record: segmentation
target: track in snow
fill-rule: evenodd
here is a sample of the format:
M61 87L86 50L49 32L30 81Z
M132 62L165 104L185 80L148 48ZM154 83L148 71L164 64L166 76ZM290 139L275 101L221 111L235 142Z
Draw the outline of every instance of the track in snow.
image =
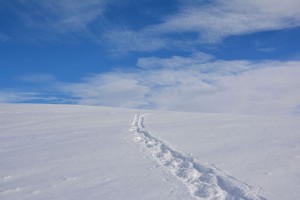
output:
M163 166L186 185L192 195L199 199L212 200L264 200L265 198L261 197L256 190L252 187L230 176L213 166L202 164L194 158L178 151L172 148L150 134L150 132L144 127L144 118L141 114L136 114L133 121L131 131L135 132L135 141L142 143L152 154L159 164Z

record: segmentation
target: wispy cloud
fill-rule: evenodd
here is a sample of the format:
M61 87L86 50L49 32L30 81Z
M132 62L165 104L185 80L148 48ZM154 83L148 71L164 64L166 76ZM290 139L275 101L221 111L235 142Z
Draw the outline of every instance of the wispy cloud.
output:
M46 92L41 91L33 92L28 92L20 90L6 89L4 90L0 90L0 103L50 103L58 103L62 104L67 103L75 103L78 101L74 101L71 96L66 96L65 94L57 93L50 94Z
M72 84L74 83L65 84L60 88L71 95L80 104L126 107L129 108L142 108L200 112L220 112L254 114L287 114L294 113L300 102L300 81L298 77L300 76L299 62L283 62L267 61L256 63L248 61L212 61L202 65L208 65L205 71L201 66L198 68L169 68L171 67L161 68L143 69L133 72L114 72L92 76L87 78L81 83Z
M248 0L242 1L237 0L189 1L179 1L177 12L167 13L161 13L160 23L157 21L140 27L139 29L130 29L131 23L126 21L124 26L117 24L110 24L110 19L103 16L107 10L108 5L117 4L123 5L133 3L129 1L125 3L117 0L112 1L104 0L62 0L58 1L52 0L45 1L33 0L13 0L4 3L5 9L8 9L22 22L17 25L24 24L29 32L28 37L50 39L57 35L65 34L81 36L91 38L96 42L106 43L110 49L116 52L133 51L155 51L164 48L183 48L201 43L213 43L218 42L225 38L230 36L247 34L261 31L276 30L297 27L300 25L300 2L297 0ZM194 34L194 37L181 37L181 34ZM102 27L101 20L105 21L106 25Z
M34 94L30 93L20 93L16 91L0 91L0 103L7 103L22 102L33 98Z
M35 0L13 0L4 3L5 8L10 11L15 21L18 20L18 26L24 26L22 31L24 35L13 32L14 36L34 40L52 40L57 38L57 36L67 34L73 34L75 33L85 37L90 36L92 32L89 27L90 23L94 22L101 18L104 11L107 0L87 0L83 1L77 0L62 0L58 1L52 0L43 1Z
M169 58L149 57L139 58L137 62L137 66L143 69L151 69L149 70L158 69L192 70L196 70L206 75L210 74L215 75L213 74L224 75L235 75L244 72L260 68L265 68L266 66L271 67L276 67L281 64L281 62L275 61L265 61L253 62L245 60L232 60L228 61L222 60L216 58L212 55L205 53L199 52L188 56L173 56Z
M299 113L300 97L300 61L266 61L254 62L242 60L228 61L210 59L203 59L196 63L197 58L203 56L211 57L208 55L200 53L186 57L175 56L168 58L156 58L152 57L143 59L142 68L130 72L118 71L114 71L107 73L97 74L84 78L81 82L73 83L54 81L48 81L52 76L43 76L28 76L22 81L28 81L34 84L46 83L49 87L38 89L33 93L13 91L0 91L0 102L27 102L36 101L68 103L135 108L160 109L181 111L204 112L218 112L252 114L291 114ZM178 64L174 67L170 66L176 61ZM141 65L141 61L137 62Z
M107 43L111 52L116 53L123 53L126 51L140 51L149 52L157 50L165 47L167 42L165 38L158 37L156 33L145 31L140 32L128 30L129 29L115 29L104 32L102 35L104 39L104 41L108 41Z
M264 31L280 30L289 28L300 27L300 1L296 0L288 0L284 1L278 0L248 0L244 1L234 0L215 0L213 1L182 1L178 9L177 13L162 17L162 22L147 26L139 30L126 30L124 33L121 29L114 32L108 31L105 35L109 35L108 39L115 45L115 48L125 51L153 51L165 48L185 48L185 46L193 46L205 43L217 43L228 37L233 36L249 34ZM195 35L192 37L181 37L181 34L190 34Z
M152 28L154 28L161 32L176 32L180 31L185 32L198 32L200 42L215 42L229 36L247 34L255 32L270 30L280 30L280 29L296 27L300 25L300 2L296 0L289 0L285 1L275 0L251 0L245 1L231 0L225 1L217 0L207 4L200 3L197 6L194 2L192 6L188 4L176 15L167 17L165 22Z
M9 88L0 89L0 103L20 103L28 102L51 103L74 103L73 98L61 92L59 88L61 87L62 83L57 80L53 75L50 74L32 73L30 74L26 74L19 76L15 76L15 80L26 86L19 89L15 89Z
M228 37L253 33L263 31L287 29L300 26L300 0L247 0L181 1L176 11L164 14L159 21L149 21L148 25L137 26L133 29L128 28L127 24L120 26L118 24L108 25L105 30L97 28L97 24L103 16L107 4L116 1L100 0L63 0L59 1L51 0L46 1L30 0L14 0L3 3L22 23L16 22L16 24L27 28L20 29L35 39L41 37L49 38L48 35L73 35L96 36L97 40L107 44L109 50L115 53L122 53L130 51L148 52L159 51L151 56L138 58L136 66L132 66L130 73L121 70L84 77L80 83L61 83L50 74L28 74L17 78L21 81L34 85L34 93L9 90L0 91L0 102L21 102L33 100L66 101L65 97L69 98L68 102L92 105L114 106L132 108L148 108L187 111L212 112L227 112L265 114L280 114L295 113L299 111L300 99L300 61L278 61L266 60L257 62L249 60L233 60L227 61L202 52L197 52L197 49L205 49L205 43L217 43ZM166 53L182 52L177 55L166 57L157 57L162 49L171 50ZM4 42L10 39L4 30L0 35L0 41ZM268 52L275 49L269 48L256 50ZM195 52L188 56L184 56L188 52ZM143 53L132 56L148 55ZM183 54L183 49L190 49ZM54 94L49 97L47 93Z
M211 55L206 53L203 53L199 52L201 53L196 53L189 57L178 56L174 56L170 58L159 58L155 57L143 58L139 58L137 64L138 67L146 69L165 68L183 68L199 66L199 64L206 63L214 58L215 57Z
M0 33L0 42L5 42L11 39L12 38L7 35L1 32Z
M280 63L277 67L268 67L243 73L238 76L232 76L224 78L219 78L218 83L225 89L206 99L207 101L207 105L212 105L216 103L219 103L215 110L221 109L227 112L247 113L252 114L286 114L293 113L300 101L300 82L296 77L300 76L299 62L288 62L284 63ZM223 101L225 105L221 105L222 101Z
M138 74L116 73L109 73L107 74L101 74L85 78L83 83L64 83L59 89L69 94L76 99L78 104L97 105L113 106L135 108L133 107L138 107L143 106L147 103L144 100L145 96L149 91L150 88L139 84L137 80L133 77L138 76Z
M50 74L45 74L35 73L33 74L25 74L21 76L16 77L16 79L22 81L32 83L42 83L57 82L57 81L54 76Z

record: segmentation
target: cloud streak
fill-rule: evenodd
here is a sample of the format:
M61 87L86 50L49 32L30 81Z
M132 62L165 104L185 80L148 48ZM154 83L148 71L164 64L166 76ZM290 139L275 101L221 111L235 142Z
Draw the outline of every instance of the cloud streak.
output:
M114 53L123 53L127 51L140 51L149 52L157 50L165 47L167 43L165 38L158 37L156 33L144 31L140 32L130 30L126 29L119 29L121 28L113 30L106 31L106 32L102 34L102 36L106 42L106 43L110 48L108 49Z
M288 0L284 1L278 0L248 0L244 1L234 0L215 0L210 2L183 1L180 5L177 13L168 16L164 16L161 23L150 25L138 30L126 30L124 33L122 30L108 31L105 35L109 35L108 39L115 44L115 47L121 50L138 51L155 51L163 48L166 49L175 47L181 49L187 46L193 46L205 43L217 43L228 37L248 34L265 31L279 30L298 27L300 26L300 2L297 0ZM193 34L193 37L181 37L182 34Z
M164 32L182 31L185 32L193 31L198 32L202 40L206 42L215 42L232 35L239 35L268 30L278 30L286 28L296 27L300 25L300 5L299 1L295 0L279 1L281 0L259 0L243 1L233 0L223 1L217 0L211 5L187 6L178 14L174 16L170 16L167 20L156 28Z
M74 84L70 83L63 87L64 92L67 92L76 99L78 104L113 106L131 108L161 109L168 110L200 112L219 112L253 114L287 114L294 113L300 102L300 82L298 77L300 76L300 62L283 62L267 61L256 63L245 61L212 61L202 65L207 65L210 70L203 70L201 66L198 68L168 68L159 68L143 69L133 72L114 72L92 76L87 78L81 83ZM241 67L236 69L237 64Z
M101 74L89 77L86 77L83 83L75 83L77 84L67 83L63 84L59 89L77 99L77 104L94 105L101 105L119 107L125 107L129 108L145 106L144 96L149 92L149 88L143 85L140 85L134 77L139 75L138 74L116 73L109 73L107 74Z
M24 82L34 83L38 83L57 82L57 81L54 76L50 74L45 74L36 73L32 74L27 74L20 76L16 77L16 79L17 79Z
M77 0L62 0L58 1L52 0L43 1L35 0L29 0L25 1L21 0L13 0L4 3L4 8L10 11L15 20L18 20L18 26L24 26L23 35L14 32L14 37L28 38L34 40L40 39L47 40L57 39L59 35L70 34L76 34L87 37L92 33L89 25L101 18L108 0L87 0L83 1Z
M151 25L147 24L139 29L130 29L130 23L122 25L118 24L108 25L102 26L104 22L110 24L110 19L104 16L105 14L109 5L125 5L117 0L112 1L104 0L63 0L59 1L51 0L46 1L30 0L25 1L21 0L13 0L4 3L4 8L10 10L13 15L16 15L21 22L18 26L25 24L25 26L35 39L38 38L50 39L55 36L68 34L69 36L74 35L90 38L95 42L106 43L111 51L119 52L132 51L141 51L148 52L171 48L175 47L184 49L186 46L197 45L204 43L214 43L222 41L225 38L236 35L241 35L258 32L298 27L300 26L300 2L297 0L247 0L243 1L235 0L215 0L206 2L202 1L179 1L177 12L171 14L161 13L160 22L156 21ZM6 41L8 36L0 33L0 41ZM181 37L182 34L194 34L194 37ZM129 1L124 4L129 4L133 2Z
M137 62L137 66L141 68L148 69L168 68L181 68L194 67L200 65L198 64L206 63L214 58L212 55L200 52L200 53L193 54L191 57L174 56L170 58L159 58L155 57L143 58L139 58Z
M300 61L266 61L254 62L242 60L230 61L217 60L205 54L197 53L187 57L174 56L167 58L157 58L153 57L141 59L138 63L143 67L131 72L115 71L89 76L76 83L53 81L49 81L55 79L50 75L41 74L24 76L23 81L34 84L45 84L42 88L34 92L0 91L0 102L30 102L39 101L82 104L131 108L159 109L176 111L226 113L285 115L299 113L300 97ZM49 87L52 95L47 95ZM203 59L203 54L205 59L198 60L199 56ZM172 67L173 63L178 64Z

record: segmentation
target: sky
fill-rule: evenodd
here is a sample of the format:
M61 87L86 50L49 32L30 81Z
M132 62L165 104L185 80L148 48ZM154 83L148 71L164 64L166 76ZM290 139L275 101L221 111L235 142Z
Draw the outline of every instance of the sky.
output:
M300 0L209 0L84 0L43 0L0 0L0 103L52 103L73 104L182 111L187 112L229 113L268 115L300 115Z

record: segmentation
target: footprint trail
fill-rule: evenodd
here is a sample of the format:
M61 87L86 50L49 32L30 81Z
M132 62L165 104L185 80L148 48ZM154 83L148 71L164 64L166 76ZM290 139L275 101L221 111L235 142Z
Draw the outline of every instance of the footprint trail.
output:
M191 194L198 199L209 200L265 200L265 198L261 197L258 191L253 189L254 188L227 174L213 166L206 164L202 164L194 158L178 151L172 148L154 136L144 127L144 116L136 113L132 124L131 131L134 132L135 136L134 140L140 143L148 149L160 165L164 167L185 184Z

